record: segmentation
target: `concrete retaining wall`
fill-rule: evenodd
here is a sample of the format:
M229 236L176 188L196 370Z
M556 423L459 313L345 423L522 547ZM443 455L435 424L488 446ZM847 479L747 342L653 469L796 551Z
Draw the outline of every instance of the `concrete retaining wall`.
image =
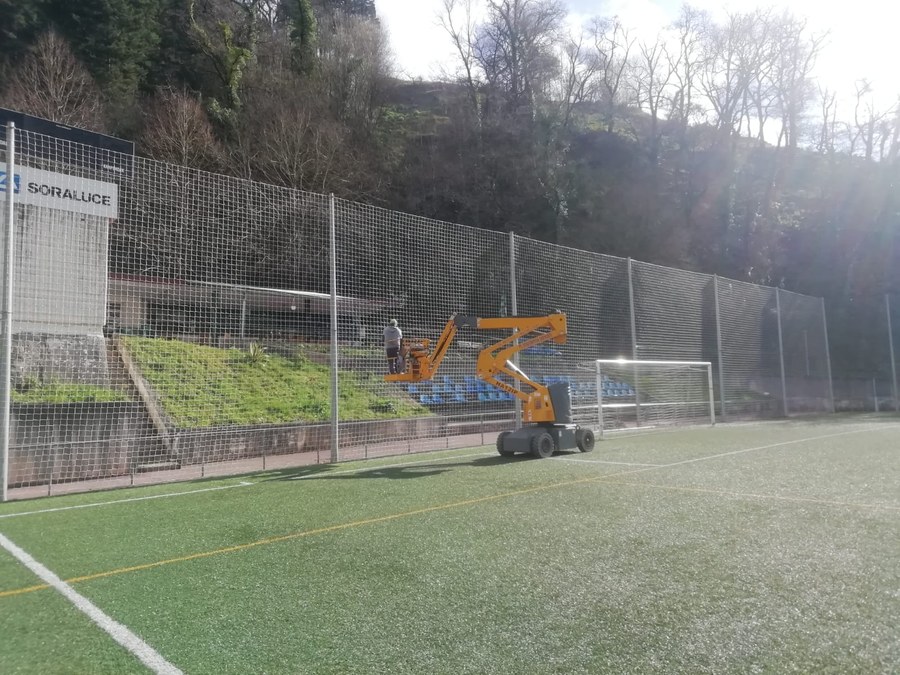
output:
M326 459L331 453L330 425L267 425L174 431L169 437L171 447L167 448L141 402L114 403L16 404L12 405L10 457L10 487L38 485L123 476L131 473L265 456L300 453L321 453ZM341 446L346 447L394 439L439 437L447 433L447 422L444 418L430 417L414 419L369 421L343 424L340 428Z
M140 403L130 402L108 403L16 404L11 405L11 429L9 471L10 487L90 479L128 474L134 462L159 452L160 444L153 430L147 427L145 411Z
M331 447L331 430L328 424L310 425L265 425L214 429L182 430L174 432L173 453L182 465L210 463L256 457L300 453L321 453L329 455ZM390 439L441 437L446 431L446 420L434 417L425 418L397 420L382 420L344 424L338 427L341 447L360 445Z

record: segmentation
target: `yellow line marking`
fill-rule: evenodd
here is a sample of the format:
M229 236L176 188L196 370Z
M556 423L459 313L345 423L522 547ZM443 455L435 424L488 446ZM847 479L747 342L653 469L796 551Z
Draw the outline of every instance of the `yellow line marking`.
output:
M40 584L32 586L17 589L0 592L0 598L20 595L49 588L49 584Z
M598 477L589 477L575 480L539 485L508 492L438 505L393 514L291 533L251 542L154 562L114 569L109 571L69 578L64 581L70 584L88 581L155 568L171 564L205 558L221 554L235 552L270 544L367 525L387 522L413 516L498 500L510 497L579 484L596 482ZM45 584L0 592L0 598L14 596L45 589L49 587Z
M713 459L803 442L853 433L864 430L855 430L840 433L776 443L656 466L618 472L605 476L594 476L575 480L544 484L503 493L427 507L389 515L296 532L251 542L159 561L115 569L109 571L75 577L65 580L69 584L94 580L213 556L225 553L235 552L270 544L367 525L381 523L408 517L503 499L510 497L586 483L601 483L709 493L723 495L811 502L823 504L892 510L900 510L899 507L862 504L794 497L780 497L776 495L753 495L699 488L683 488L636 482L612 481L611 478L678 466L708 459ZM0 598L15 596L49 588L48 584L27 587L0 592Z

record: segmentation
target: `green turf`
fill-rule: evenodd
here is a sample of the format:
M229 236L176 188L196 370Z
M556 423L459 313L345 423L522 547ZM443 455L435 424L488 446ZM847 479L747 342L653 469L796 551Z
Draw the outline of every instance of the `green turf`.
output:
M64 578L114 572L73 586L187 673L408 673L785 672L884 673L900 671L900 564L900 466L895 440L900 424L859 418L731 426L605 440L590 455L568 454L548 460L501 459L487 448L261 473L245 477L0 505L0 515L253 482L248 486L158 499L0 519L0 531ZM0 639L0 672L129 672L138 666L49 589L4 598L1 593L35 584L30 574L0 552L0 611L3 633L17 635L14 648ZM155 563L200 553L211 555L128 572L118 568ZM67 644L68 655L44 644Z

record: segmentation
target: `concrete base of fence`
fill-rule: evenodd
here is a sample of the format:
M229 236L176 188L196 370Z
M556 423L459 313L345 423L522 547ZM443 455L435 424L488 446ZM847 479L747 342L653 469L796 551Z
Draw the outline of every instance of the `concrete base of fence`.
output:
M122 475L127 475L132 469L134 460L160 454L160 443L152 429L148 429L145 409L138 402L95 403L85 402L56 404L15 404L11 406L11 429L9 467L9 486L13 487L21 485L54 483Z
M329 425L264 425L231 427L220 429L179 430L173 434L173 455L181 465L191 465L229 461L262 456L273 456L309 452L329 454L331 449L331 430ZM338 428L341 446L381 442L388 439L395 441L410 438L425 438L443 435L447 420L438 416L396 420L378 420L343 424Z
M140 402L113 403L17 404L12 406L9 487L18 487L84 481L176 469L186 466L214 464L252 458L309 453L330 457L331 437L329 425L265 425L176 431L170 435L171 448L167 449ZM340 443L345 447L441 437L448 433L448 420L439 416L395 420L379 420L341 424Z

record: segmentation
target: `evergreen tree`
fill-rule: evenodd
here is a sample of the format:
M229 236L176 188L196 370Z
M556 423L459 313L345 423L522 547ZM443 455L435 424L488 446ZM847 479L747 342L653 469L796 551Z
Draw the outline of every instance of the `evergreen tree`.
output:
M315 15L310 0L291 0L284 5L290 25L290 36L292 60L292 65L295 71L302 74L309 74L315 66L318 27Z
M210 83L214 78L208 71L201 52L190 32L190 18L187 3L183 0L160 0L161 9L159 23L160 39L156 57L153 60L147 77L149 89L186 84L189 89L206 94L212 91L214 86Z
M15 60L21 58L36 40L38 35L44 31L47 25L45 0L18 0L14 2L0 2L0 58L7 60Z
M330 16L338 12L351 15L358 15L365 18L376 19L376 10L374 0L314 0L313 5L319 16L320 20L326 16Z
M160 37L159 19L162 0L80 0L76 3L69 0L48 0L47 15L73 47L76 53L98 80L107 95L114 101L129 102L145 83L145 78L157 53Z

